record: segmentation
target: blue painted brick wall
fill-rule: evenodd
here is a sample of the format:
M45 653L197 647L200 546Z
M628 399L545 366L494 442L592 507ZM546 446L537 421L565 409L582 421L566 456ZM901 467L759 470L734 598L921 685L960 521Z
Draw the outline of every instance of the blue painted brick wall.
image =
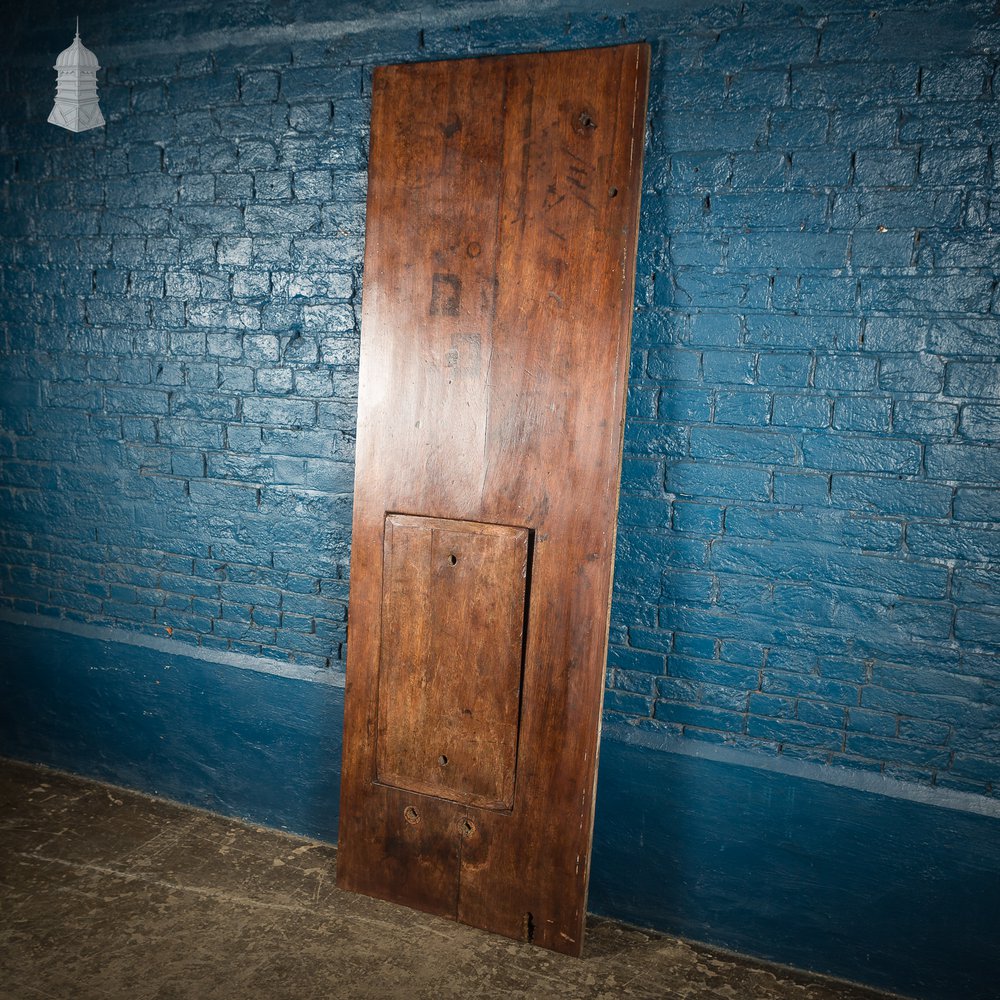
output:
M370 73L376 63L649 39L653 62L630 388L606 711L642 729L1000 796L1000 297L1000 214L994 144L1000 132L1000 29L993 2L630 4L609 14L583 2L437 7L398 1L378 16L344 5L340 30L325 6L301 0L277 8L220 3L183 13L142 1L84 16L83 39L99 53L106 129L74 136L47 125L55 54L69 42L73 15L15 16L8 38L18 45L0 65L0 334L0 606L328 670L343 670Z

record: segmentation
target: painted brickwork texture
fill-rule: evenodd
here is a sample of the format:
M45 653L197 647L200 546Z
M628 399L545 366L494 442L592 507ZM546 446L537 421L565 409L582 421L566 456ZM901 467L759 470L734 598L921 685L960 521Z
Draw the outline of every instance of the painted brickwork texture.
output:
M654 55L607 700L608 718L675 736L874 771L970 792L1000 795L1000 297L1000 206L993 153L1000 126L1000 17L992 2L901 5L730 3L610 16L543 3L521 11L480 3L427 17L397 4L384 24L367 13L348 34L284 30L272 8L207 7L204 17L133 6L81 33L107 68L98 76L107 129L73 136L45 124L55 80L50 65L72 34L20 25L24 44L0 69L2 368L0 375L0 599L1 607L338 671L344 664L370 70L377 63L649 39ZM304 23L330 14L303 2L275 7Z

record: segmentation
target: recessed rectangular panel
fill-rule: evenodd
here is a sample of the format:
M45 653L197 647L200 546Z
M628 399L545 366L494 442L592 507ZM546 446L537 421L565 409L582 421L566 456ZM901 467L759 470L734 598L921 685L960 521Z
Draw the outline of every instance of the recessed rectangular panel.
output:
M489 808L509 809L513 802L521 676L529 535L526 529L394 514L385 519L381 651L378 694L377 779L382 783Z
M344 887L392 899L571 954L580 952L585 912L621 455L649 54L644 44L614 48L382 67L374 73L363 304L338 881ZM530 586L519 576L530 539Z

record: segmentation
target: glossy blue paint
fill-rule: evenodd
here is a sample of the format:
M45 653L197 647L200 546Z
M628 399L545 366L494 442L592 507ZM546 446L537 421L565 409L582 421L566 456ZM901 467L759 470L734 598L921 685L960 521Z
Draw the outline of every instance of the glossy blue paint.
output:
M250 4L227 0L175 9L150 0L98 4L80 28L104 66L98 84L108 127L75 136L47 125L54 55L65 46L76 8L59 0L7 11L0 101L0 616L0 750L325 839L335 837L342 691L314 678L343 678L370 77L375 64L649 40L653 58L605 731L647 734L645 750L604 739L592 897L600 912L932 998L996 996L986 966L1000 934L985 889L995 898L1000 711L1000 411L995 147L1000 27L993 0L822 2L482 0Z
M343 705L342 687L202 659L180 650L115 641L114 634L79 634L0 620L0 649L4 650L0 682L0 754L71 771L255 822L328 841L336 840Z
M633 745L606 739L602 746L590 898L591 911L720 946L930 1000L994 1000L998 996L997 945L1000 935L1000 813L985 816L933 801L899 797L775 771L757 756L752 764Z

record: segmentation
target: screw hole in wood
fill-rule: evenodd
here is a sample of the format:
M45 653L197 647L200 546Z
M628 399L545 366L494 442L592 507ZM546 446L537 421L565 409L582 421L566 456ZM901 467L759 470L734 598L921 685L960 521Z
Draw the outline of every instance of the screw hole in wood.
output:
M450 565L454 566L457 562L457 558L454 553L449 556L449 561Z
M414 825L419 822L420 817L416 808L411 805L406 807L404 810L404 818L408 824Z
M448 763L448 759L447 755L441 754L438 758L438 762L440 766L445 767Z

